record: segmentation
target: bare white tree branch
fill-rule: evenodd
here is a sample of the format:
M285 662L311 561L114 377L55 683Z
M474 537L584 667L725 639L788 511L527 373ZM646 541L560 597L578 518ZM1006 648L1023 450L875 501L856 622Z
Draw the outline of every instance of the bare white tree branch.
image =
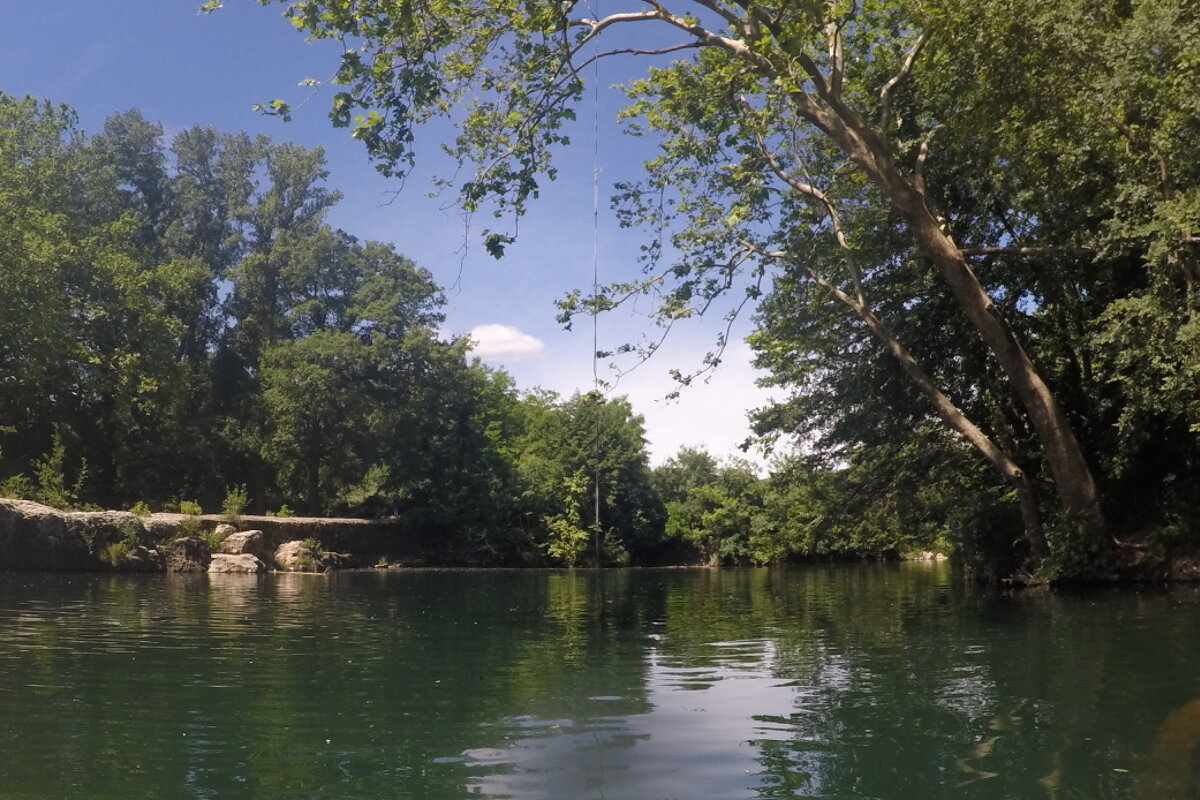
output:
M880 92L881 109L879 127L880 131L886 135L890 124L891 108L891 92L910 75L917 59L931 35L931 31L924 31L920 35L908 53L899 71L885 83Z
M843 227L835 204L827 195L812 184L811 177L806 175L807 181L802 181L786 171L780 163L768 149L762 137L756 133L755 138L759 151L774 174L796 191L808 197L819 205L830 222L837 244L841 250L853 283L857 301L861 304L865 303L861 279L861 272Z

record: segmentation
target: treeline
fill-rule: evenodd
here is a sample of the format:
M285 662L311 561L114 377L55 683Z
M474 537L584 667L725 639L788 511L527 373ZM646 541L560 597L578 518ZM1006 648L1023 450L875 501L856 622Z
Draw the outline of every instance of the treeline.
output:
M256 512L403 516L415 529L437 532L464 561L500 564L750 563L864 547L806 540L792 475L760 481L752 467L688 449L657 470L649 469L642 422L625 399L518 391L509 376L469 359L469 341L440 337L442 295L429 274L386 244L360 241L324 221L339 195L327 188L322 151L197 126L165 140L163 130L134 111L114 115L95 136L80 132L73 111L57 104L0 96L0 366L0 496L20 496L64 507L179 509L180 504L218 511L228 497Z
M840 204L838 217L813 225L799 202L786 246L806 259L780 272L761 310L753 345L775 385L789 389L792 397L759 415L759 431L799 435L824 465L839 465L848 504L862 520L906 517L911 525L936 526L965 562L1006 575L1025 565L1052 577L1109 577L1127 568L1141 576L1160 574L1163 558L1200 548L1200 138L1200 94L1191 89L1200 74L1200 18L1188 3L1032 3L1015 19L1010 3L954 1L943 5L897 4L895 29L851 10L846 27L864 25L864 36L847 47L897 46L897 31L919 31L930 40L907 87L880 109L879 92L903 61L863 55L854 96L864 120L893 119L876 130L903 164L913 165L923 206L938 217L921 231L885 187L835 177L851 164L827 141L791 157L828 171L824 190ZM1048 426L998 345L989 339L931 253L939 241L957 255L984 292L986 318L1005 322L1005 342L1018 344L1061 412L1061 423Z
M657 469L649 469L641 419L623 398L520 391L509 376L470 359L470 342L440 336L442 295L430 275L387 244L360 241L324 221L339 195L328 188L322 151L200 127L172 137L134 111L113 116L98 134L85 135L65 106L0 96L0 493L67 506L176 508L184 500L217 511L227 496L248 496L251 512L395 515L440 538L464 561L489 564L768 563L807 558L887 557L915 550L947 550L969 565L1001 576L1032 566L1048 577L1109 576L1128 563L1152 565L1200 544L1200 377L1195 235L1180 240L1176 204L1146 190L1148 157L1133 161L1106 136L1081 124L1071 139L1046 139L1040 154L968 129L938 134L950 158L928 177L929 190L954 198L958 214L944 223L958 241L998 243L971 258L979 280L1056 395L1099 486L1107 527L1054 507L1055 479L1032 427L996 362L890 211L865 189L859 211L840 218L869 264L874 310L962 413L1021 469L1040 505L1045 554L1034 553L1018 490L936 415L933 404L875 333L800 268L779 271L759 303L759 330L750 341L785 399L757 413L757 432L768 440L803 443L803 455L778 460L764 479L748 464L686 449ZM818 227L796 229L816 264L838 270L842 256ZM1187 140L1176 135L1162 152L1183 185L1195 184ZM1024 241L1062 243L1028 249L1005 245ZM1058 179L1046 180L1045 158L1052 158Z
M251 511L407 515L415 525L440 527L486 561L530 561L544 551L547 528L569 540L576 466L557 456L596 414L633 428L635 461L612 468L646 471L639 430L627 403L519 395L508 376L468 360L469 340L440 338L442 295L429 274L386 244L360 241L324 221L339 195L327 188L322 151L199 127L180 132L165 144L163 130L134 111L114 115L94 137L79 132L72 110L48 103L2 96L0 103L0 208L5 220L0 245L0 418L0 491L66 506L175 508L183 500L215 511L229 492L248 495Z
M7 473L21 472L38 453L57 463L82 502L159 504L190 497L210 503L232 484L245 484L259 507L287 500L308 511L324 511L377 464L432 464L468 410L455 408L456 385L492 380L464 364L465 342L443 343L436 335L441 297L429 274L384 244L363 243L323 222L339 195L323 186L326 171L321 151L203 128L182 131L164 149L162 129L132 111L111 117L95 137L79 133L73 113L64 106L0 97L0 207L5 218L0 263L6 290L0 297L0 416L5 422L2 465ZM377 475L380 485L397 493L437 481L410 468L402 475Z

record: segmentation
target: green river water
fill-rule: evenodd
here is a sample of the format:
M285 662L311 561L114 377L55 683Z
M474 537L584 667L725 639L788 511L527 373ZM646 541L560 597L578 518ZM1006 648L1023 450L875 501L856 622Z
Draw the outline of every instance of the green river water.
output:
M557 572L366 572L316 576L131 576L0 574L0 798L511 798L515 800L735 800L739 798L1200 798L1200 590L1188 587L996 594L964 589L943 565L906 564L777 570Z

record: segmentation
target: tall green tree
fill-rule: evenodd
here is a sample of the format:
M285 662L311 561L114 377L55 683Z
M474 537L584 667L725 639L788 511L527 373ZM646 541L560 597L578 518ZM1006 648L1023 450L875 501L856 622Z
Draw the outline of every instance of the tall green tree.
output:
M517 470L527 488L525 502L550 539L550 552L572 553L571 561L587 556L593 561L598 550L601 562L618 563L652 558L661 541L664 516L661 501L653 489L645 445L644 423L625 398L607 399L595 392L575 395L562 402L552 395L533 396L526 401L533 406L523 435L517 446ZM576 545L587 530L590 553L577 552Z
M27 462L30 454L46 451L56 423L62 423L79 397L86 355L78 317L72 313L72 299L78 295L82 266L74 244L90 226L76 202L83 162L74 113L65 107L0 94L0 203L6 223L0 227L0 278L4 287L0 300L0 424L10 429L5 440L6 468L14 473L14 459Z
M195 497L211 508L229 486L249 483L256 506L285 502L320 513L335 507L418 510L464 531L463 542L503 551L515 519L512 471L503 449L518 430L511 423L517 399L508 378L467 362L467 342L440 339L441 295L430 274L385 244L360 242L322 220L338 196L326 187L322 152L194 127L165 142L162 130L135 111L115 115L94 138L81 133L69 108L0 95L0 201L9 221L0 244L0 275L6 283L0 323L0 427L4 437L0 477L23 475L12 487L69 486L76 475L87 474L76 500L117 505Z
M141 460L134 455L164 455L173 430L172 391L182 384L177 346L185 327L173 307L187 302L195 286L168 266L156 261L145 237L146 208L132 198L131 177L114 153L125 148L121 133L113 128L102 138L89 142L75 127L73 114L66 108L0 96L4 116L0 131L5 140L2 164L10 223L0 262L8 288L3 337L8 353L2 414L21 434L8 452L28 458L51 450L53 434L73 459L89 459L92 490L104 494L122 494L133 487L146 488L149 470L138 475L118 467ZM143 145L154 134L140 129L135 137Z
M756 526L756 517L761 515L763 502L762 485L750 464L733 460L721 464L705 450L686 447L653 471L653 482L665 506L667 515L665 533L667 537L681 539L693 546L699 559L713 565L779 560L774 557L758 558L759 552L751 553L750 544Z

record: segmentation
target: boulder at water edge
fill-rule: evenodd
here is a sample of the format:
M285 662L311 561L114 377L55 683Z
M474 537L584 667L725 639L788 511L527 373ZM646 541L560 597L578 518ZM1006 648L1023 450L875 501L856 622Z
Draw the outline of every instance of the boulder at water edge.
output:
M164 568L162 553L155 549L150 549L140 545L122 555L119 560L114 566L122 571L143 572L161 572Z
M311 548L302 541L296 540L283 543L275 552L274 559L278 567L283 570L298 572L319 572L324 570L321 554Z
M251 553L230 554L226 553L213 554L208 569L209 574L227 573L240 573L253 574L267 572L267 567L261 560Z
M218 548L219 553L236 555L243 554L251 554L259 556L265 559L268 555L264 534L261 530L251 530L247 531L230 533Z

